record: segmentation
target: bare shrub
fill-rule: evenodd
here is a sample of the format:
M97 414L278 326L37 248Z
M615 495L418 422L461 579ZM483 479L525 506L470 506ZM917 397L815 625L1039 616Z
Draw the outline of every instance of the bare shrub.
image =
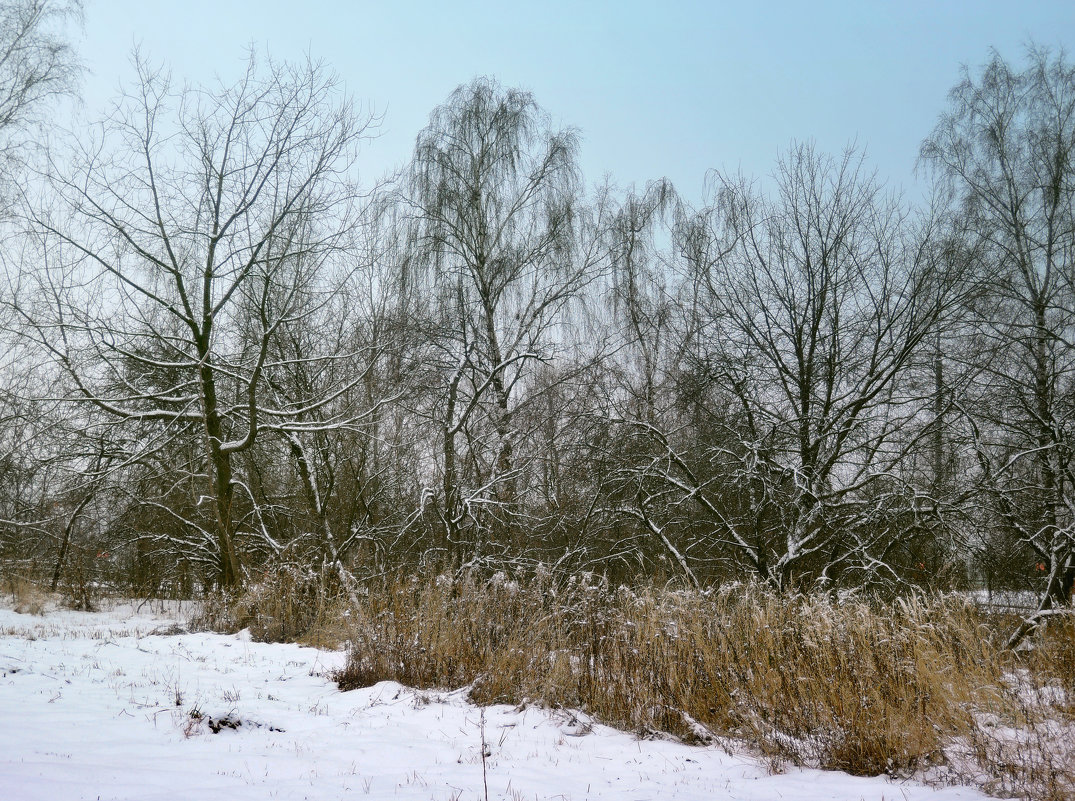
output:
M80 549L69 559L61 574L58 588L64 605L71 609L90 612L98 610L103 588L99 570L96 565L94 554L83 549Z

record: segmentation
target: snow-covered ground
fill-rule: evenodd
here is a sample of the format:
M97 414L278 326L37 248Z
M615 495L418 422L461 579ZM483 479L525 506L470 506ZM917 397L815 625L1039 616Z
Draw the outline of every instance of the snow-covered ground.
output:
M326 674L343 664L344 654L285 644L261 644L241 634L175 633L184 616L120 605L102 614L56 611L37 617L0 608L0 798L4 801L133 800L360 799L610 799L639 801L643 799L917 799L933 801L986 798L970 788L933 789L912 783L808 770L791 770L774 775L758 760L720 750L638 738L588 721L581 714L504 706L478 709L458 693L426 693L387 683L341 694Z

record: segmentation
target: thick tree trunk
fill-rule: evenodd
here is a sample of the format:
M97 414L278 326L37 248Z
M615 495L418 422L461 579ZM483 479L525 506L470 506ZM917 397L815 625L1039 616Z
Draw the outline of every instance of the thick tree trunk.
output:
M220 588L233 588L241 584L242 577L234 540L233 504L234 498L231 455L223 449L224 438L223 425L219 415L213 369L206 354L202 359L201 374L202 396L210 486L215 508L218 557L218 580Z
M224 588L235 588L241 583L241 572L234 541L232 469L230 455L221 451L218 440L210 440L210 448L213 474L212 478L217 520L217 540L219 555L219 585Z

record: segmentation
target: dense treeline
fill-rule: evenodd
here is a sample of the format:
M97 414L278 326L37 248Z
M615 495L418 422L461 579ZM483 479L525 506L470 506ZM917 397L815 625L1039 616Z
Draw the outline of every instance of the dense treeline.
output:
M1075 70L1062 56L1036 49L1018 66L993 53L984 68L965 73L920 155L937 188L930 203L911 204L887 187L855 149L833 156L799 143L783 154L769 189L746 176L714 173L705 202L696 208L661 180L641 188L589 187L578 169L578 134L555 126L531 95L482 77L458 88L431 116L406 167L377 187L357 184L358 147L372 123L319 64L255 63L231 86L180 88L143 63L133 88L100 124L42 153L25 141L43 101L70 87L75 63L50 24L77 9L24 1L0 23L1 47L29 31L54 61L36 66L40 92L15 97L11 59L0 63L0 113L4 142L6 209L0 549L5 559L31 561L54 582L95 575L151 592L186 592L241 583L279 561L328 569L344 579L437 555L461 564L542 562L610 573L677 576L694 584L751 577L775 586L962 585L1036 589L1045 607L1070 599L1075 570ZM49 12L20 21L18 8Z

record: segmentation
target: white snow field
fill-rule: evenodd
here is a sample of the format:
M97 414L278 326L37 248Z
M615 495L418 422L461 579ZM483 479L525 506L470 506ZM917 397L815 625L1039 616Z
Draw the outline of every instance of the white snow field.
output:
M463 692L430 694L387 682L342 694L326 674L343 664L345 654L285 644L257 644L245 634L169 633L182 616L155 613L126 604L98 614L56 610L34 617L0 607L0 801L129 800L133 801L285 799L484 799L581 801L585 799L713 801L717 799L895 799L942 801L986 798L971 788L934 789L913 783L796 768L772 776L763 761L719 749L644 739L588 722L582 714L505 706L478 708L466 702Z

